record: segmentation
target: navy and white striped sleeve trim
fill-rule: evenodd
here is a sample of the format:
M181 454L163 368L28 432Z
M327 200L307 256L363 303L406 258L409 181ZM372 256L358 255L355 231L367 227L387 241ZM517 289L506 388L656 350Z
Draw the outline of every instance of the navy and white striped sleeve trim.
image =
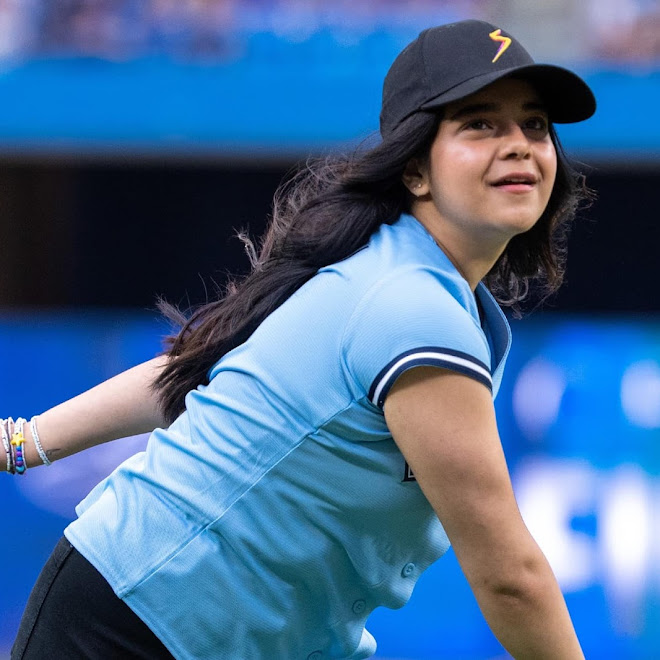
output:
M395 381L404 371L417 366L437 366L464 374L482 383L492 391L492 378L489 368L483 363L471 355L451 349L434 347L423 347L402 353L381 370L371 385L368 396L371 402L382 409L385 399Z

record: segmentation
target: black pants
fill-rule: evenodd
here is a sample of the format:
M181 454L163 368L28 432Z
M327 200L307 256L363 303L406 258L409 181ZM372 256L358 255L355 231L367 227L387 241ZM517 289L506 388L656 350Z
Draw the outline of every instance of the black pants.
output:
M30 595L11 654L11 660L105 660L116 659L173 660L172 656L160 641L123 601L115 595L109 584L101 575L66 539L62 537L46 563Z

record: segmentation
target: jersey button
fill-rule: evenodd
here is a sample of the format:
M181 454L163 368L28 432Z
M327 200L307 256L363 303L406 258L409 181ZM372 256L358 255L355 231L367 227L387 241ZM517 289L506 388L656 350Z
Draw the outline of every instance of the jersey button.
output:
M365 610L366 606L366 602L361 599L359 599L354 602L352 606L352 610L354 614L358 615L362 614Z
M407 563L403 568L401 572L402 577L410 577L413 573L415 569L415 564L413 563Z
M322 660L323 655L322 651L318 650L311 653L307 656L307 660Z

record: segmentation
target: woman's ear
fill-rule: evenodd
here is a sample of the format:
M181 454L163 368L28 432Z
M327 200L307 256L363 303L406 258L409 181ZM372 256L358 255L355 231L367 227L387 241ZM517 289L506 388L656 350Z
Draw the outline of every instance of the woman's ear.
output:
M404 184L412 194L413 196L418 197L424 196L430 192L427 167L416 158L412 158L407 164L402 176L402 180Z

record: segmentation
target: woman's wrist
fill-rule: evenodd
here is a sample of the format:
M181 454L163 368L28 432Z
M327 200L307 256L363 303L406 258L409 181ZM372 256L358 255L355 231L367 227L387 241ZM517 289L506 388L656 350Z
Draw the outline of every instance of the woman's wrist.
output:
M2 453L0 453L0 471L5 471L14 474L25 474L27 468L43 464L47 466L51 464L51 460L42 446L37 425L38 416L34 416L29 422L23 418L18 418L15 422L11 417L4 419L0 419L0 434L2 441Z

